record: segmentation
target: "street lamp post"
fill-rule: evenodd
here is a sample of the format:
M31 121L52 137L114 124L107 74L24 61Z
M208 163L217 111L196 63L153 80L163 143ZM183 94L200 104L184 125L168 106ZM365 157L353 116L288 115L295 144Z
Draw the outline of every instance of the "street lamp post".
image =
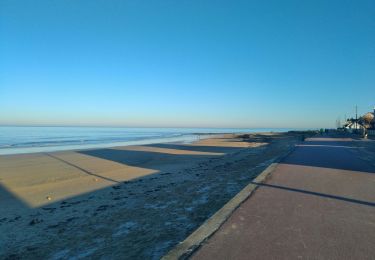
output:
M357 104L355 108L356 109L356 113L355 126L355 133L357 133L357 126L358 128L357 123L357 119L358 121L357 116Z

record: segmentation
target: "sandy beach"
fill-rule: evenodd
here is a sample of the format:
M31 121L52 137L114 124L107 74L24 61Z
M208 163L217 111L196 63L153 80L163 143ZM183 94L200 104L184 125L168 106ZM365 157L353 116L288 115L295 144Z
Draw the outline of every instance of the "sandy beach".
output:
M290 150L301 138L299 133L261 133L244 136L228 135L197 141L191 144L170 143L73 151L0 156L0 258L57 259L95 257L102 257L120 259L158 259L175 245L181 241L221 207L265 168L276 159Z

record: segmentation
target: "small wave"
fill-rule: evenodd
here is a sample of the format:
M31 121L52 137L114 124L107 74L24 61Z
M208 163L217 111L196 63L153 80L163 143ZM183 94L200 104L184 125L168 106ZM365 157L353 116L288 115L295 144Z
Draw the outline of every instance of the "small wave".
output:
M0 149L12 147L14 145L10 144L3 144L5 145L0 145Z

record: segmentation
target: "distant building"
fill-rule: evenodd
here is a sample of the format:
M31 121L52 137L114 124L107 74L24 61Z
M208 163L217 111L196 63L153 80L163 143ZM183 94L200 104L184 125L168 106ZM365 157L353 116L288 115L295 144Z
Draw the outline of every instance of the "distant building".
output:
M375 136L375 106L374 109L372 113L371 112L367 113L363 116L364 126L366 127L366 131L368 135Z
M358 120L357 120L353 118L349 119L344 123L343 128L347 131L351 133L353 132L357 132L370 135L375 135L375 106L373 112L369 112L358 118Z
M350 119L348 119L344 124L343 128L348 132L352 133L356 131L363 131L365 128L359 121L358 119L356 123L356 120L352 118Z

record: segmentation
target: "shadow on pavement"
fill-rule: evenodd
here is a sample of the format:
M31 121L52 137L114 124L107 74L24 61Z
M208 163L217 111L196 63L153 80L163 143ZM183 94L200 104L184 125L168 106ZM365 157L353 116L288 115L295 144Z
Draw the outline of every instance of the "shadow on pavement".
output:
M305 166L321 167L334 169L375 173L375 168L371 165L358 157L354 150L361 149L353 144L353 141L343 141L328 139L325 141L315 141L311 140L304 142L300 145L298 145L295 152L283 160L283 163Z
M251 183L256 185L259 187L263 187L279 189L295 192L297 192L310 195L339 200L347 202L359 204L368 206L375 207L375 202L372 202L354 199L345 197L332 195L328 194L310 191L293 188L278 185L262 183L252 182Z

